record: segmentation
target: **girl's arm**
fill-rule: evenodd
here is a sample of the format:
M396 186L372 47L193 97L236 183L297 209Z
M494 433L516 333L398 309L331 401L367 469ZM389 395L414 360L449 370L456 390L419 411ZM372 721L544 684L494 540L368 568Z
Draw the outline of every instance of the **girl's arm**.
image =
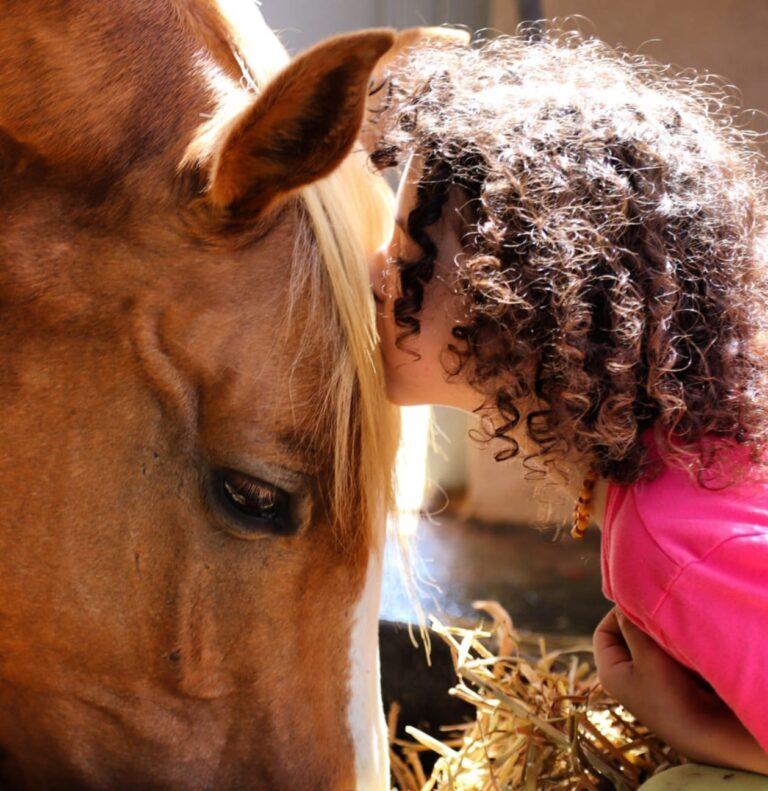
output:
M625 618L615 607L601 622L594 634L595 660L602 685L642 722L683 756L698 762L729 767L768 775L768 755L733 713L715 693L703 686L699 679L673 659L648 636Z

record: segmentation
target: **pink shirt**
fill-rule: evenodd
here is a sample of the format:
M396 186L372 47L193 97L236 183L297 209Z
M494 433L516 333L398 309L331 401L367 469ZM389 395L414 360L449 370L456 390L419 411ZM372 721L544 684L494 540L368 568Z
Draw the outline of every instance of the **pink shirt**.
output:
M602 536L603 594L618 605L628 618L653 638L680 662L701 674L768 752L768 482L742 482L718 491L701 488L686 471L667 465L655 479L627 486L609 486ZM743 448L735 447L727 453L744 454Z

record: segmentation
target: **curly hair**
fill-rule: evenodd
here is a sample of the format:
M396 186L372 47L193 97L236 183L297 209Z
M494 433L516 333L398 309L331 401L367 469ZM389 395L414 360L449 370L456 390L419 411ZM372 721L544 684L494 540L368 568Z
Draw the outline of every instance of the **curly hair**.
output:
M445 345L457 362L448 373L463 372L498 419L486 434L508 440L499 460L521 454L514 432L523 428L538 451L525 457L541 474L562 469L565 458L587 459L601 475L617 483L632 483L653 472L643 433L652 426L665 451L697 462L700 480L724 443L742 443L758 461L768 433L768 354L764 347L768 293L766 274L766 182L754 135L737 126L736 105L715 79L665 67L573 32L551 30L533 39L524 31L471 48L447 44L410 51L397 70L410 78L390 84L391 106L380 115L379 143L372 160L381 168L415 152L424 164L407 229L423 253L418 260L398 260L402 293L394 305L400 343L418 330L426 286L434 276L437 248L430 231L457 189L462 199L461 236L467 254L456 260L458 291L465 303L465 316ZM541 409L522 411L524 403L543 404Z

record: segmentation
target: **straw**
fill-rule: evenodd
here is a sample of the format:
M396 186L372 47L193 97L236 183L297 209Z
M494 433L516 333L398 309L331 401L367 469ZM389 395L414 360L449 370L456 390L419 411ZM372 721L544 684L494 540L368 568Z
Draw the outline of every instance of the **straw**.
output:
M506 791L511 788L532 791L633 791L654 774L682 761L671 749L639 722L599 685L591 658L591 645L577 645L568 650L547 651L545 639L521 638L507 612L496 602L475 602L475 606L492 616L492 628L448 626L433 618L432 630L449 645L458 682L449 692L475 708L475 722L441 728L439 736L409 726L404 728L410 739L397 738L398 706L394 703L389 718L393 781L399 791ZM425 771L421 756L428 751L438 756L430 777ZM527 651L537 645L538 656Z

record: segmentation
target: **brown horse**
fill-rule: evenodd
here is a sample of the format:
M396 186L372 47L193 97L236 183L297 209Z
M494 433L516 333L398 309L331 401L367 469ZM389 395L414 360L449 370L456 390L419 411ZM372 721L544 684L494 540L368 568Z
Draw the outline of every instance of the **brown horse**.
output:
M379 701L376 638L381 512L387 505L396 429L380 383L364 258L388 231L388 206L382 186L352 149L363 117L371 68L393 41L389 31L371 31L333 39L290 63L249 0L5 0L0 17L0 756L0 784L5 787L348 789L388 788L386 748Z

